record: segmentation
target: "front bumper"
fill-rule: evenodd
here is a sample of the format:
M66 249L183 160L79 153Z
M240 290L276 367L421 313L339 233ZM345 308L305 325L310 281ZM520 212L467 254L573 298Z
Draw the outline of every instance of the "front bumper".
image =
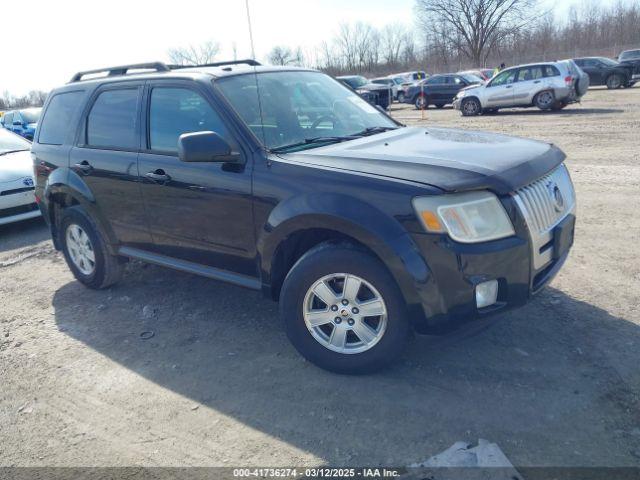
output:
M455 97L452 105L455 110L460 110L461 106L461 102L464 97L461 98Z
M34 187L25 185L20 179L19 181L6 183L0 185L0 225L16 222L40 216L41 213L36 203L34 193Z
M529 299L545 287L557 274L566 260L572 247L575 224L575 198L566 167L562 166L514 194L500 199L512 221L516 235L508 238L477 244L464 244L456 242L445 235L413 233L412 238L430 271L427 280L414 285L421 305L409 305L416 331L428 334L440 334L453 330L465 323L526 304ZM541 186L545 186L554 181L566 196L565 209L553 217L549 211L536 211L536 207L543 206ZM498 283L498 296L495 304L477 309L475 289L478 284L495 279ZM536 203L531 203L527 195L532 195Z

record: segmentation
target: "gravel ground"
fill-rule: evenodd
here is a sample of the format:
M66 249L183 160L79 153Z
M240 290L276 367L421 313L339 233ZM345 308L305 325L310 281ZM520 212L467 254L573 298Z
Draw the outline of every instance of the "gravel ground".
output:
M458 441L476 442L479 437L497 443L515 466L640 466L640 215L640 88L617 91L592 89L582 103L555 114L523 109L475 118L463 118L450 109L426 111L426 119L408 106L394 107L393 114L406 123L488 130L553 141L566 152L580 202L575 248L563 270L549 287L524 308L448 337L416 337L398 366L379 374L356 378L333 375L317 369L297 355L280 328L276 305L254 292L141 263L129 264L123 283L104 291L88 291L73 279L60 254L53 251L46 229L40 220L0 228L0 466L178 466L407 465L420 462Z

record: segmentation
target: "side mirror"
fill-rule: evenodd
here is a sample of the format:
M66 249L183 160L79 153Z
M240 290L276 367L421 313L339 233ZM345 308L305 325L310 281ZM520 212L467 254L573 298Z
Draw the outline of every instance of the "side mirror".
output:
M212 162L235 163L240 163L241 157L239 153L233 152L229 143L215 132L209 131L203 131L199 132L181 134L178 140L178 151L179 159L184 162Z

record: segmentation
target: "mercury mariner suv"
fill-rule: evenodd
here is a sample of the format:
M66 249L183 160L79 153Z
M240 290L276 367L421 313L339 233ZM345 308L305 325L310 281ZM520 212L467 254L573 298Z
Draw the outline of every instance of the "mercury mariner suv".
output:
M398 357L411 333L444 333L464 323L523 305L550 281L565 262L573 242L576 199L561 149L546 143L481 132L403 126L324 73L302 69L262 66L252 60L191 67L170 67L161 63L131 65L75 74L71 81L50 94L31 150L37 178L36 196L57 248L61 250L76 279L91 288L104 288L117 282L128 258L141 260L254 289L279 302L286 332L297 351L320 367L343 374L375 371Z

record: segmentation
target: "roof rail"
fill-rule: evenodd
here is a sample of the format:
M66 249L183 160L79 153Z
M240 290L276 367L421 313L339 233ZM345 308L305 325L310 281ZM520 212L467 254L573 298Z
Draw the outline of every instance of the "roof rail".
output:
M253 59L244 59L242 60L237 60L216 62L204 64L192 65L170 65L169 67L172 69L178 69L198 67L218 67L225 66L238 65L242 64L252 66L260 66L262 64Z
M170 71L170 68L165 64L161 62L152 62L148 63L133 64L99 69L78 72L71 78L70 83L81 81L85 75L96 74L106 72L108 77L117 76L122 76L127 74L129 70L144 69L154 70L158 72L163 72Z

